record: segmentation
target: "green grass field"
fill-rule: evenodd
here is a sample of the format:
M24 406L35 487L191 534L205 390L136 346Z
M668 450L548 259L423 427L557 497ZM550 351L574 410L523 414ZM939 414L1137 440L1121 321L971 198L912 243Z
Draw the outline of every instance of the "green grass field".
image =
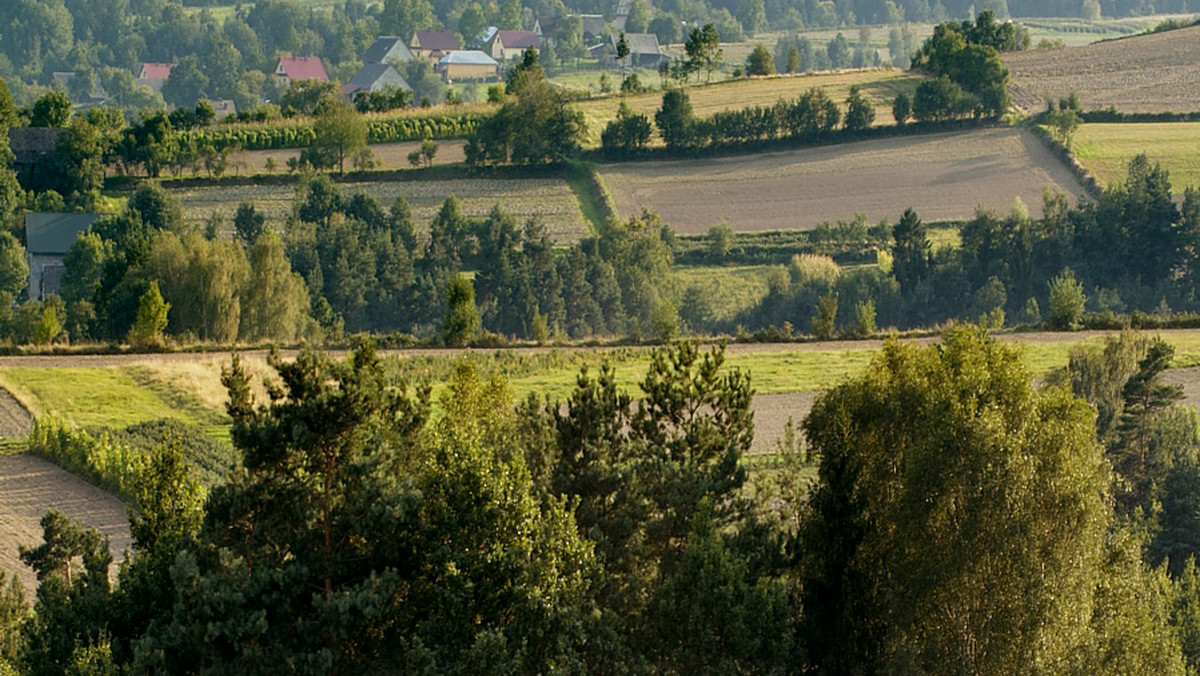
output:
M822 89L843 108L851 86L859 86L876 107L876 125L889 125L895 123L891 113L892 100L898 92L913 93L923 77L894 69L885 68L862 71L775 76L763 78L732 80L710 84L694 84L687 89L694 113L701 118L719 111L761 105L771 105L782 99L793 99L814 88ZM587 145L599 145L600 134L607 122L615 118L620 103L623 99L634 112L653 115L661 105L662 91L655 91L624 97L617 95L578 102L575 106L584 113L587 126ZM656 80L643 84L657 84Z
M35 415L53 414L71 425L84 428L103 427L124 427L136 423L165 418L189 422L201 422L184 407L174 405L161 395L161 390L143 378L136 377L127 368L6 368L0 369L0 383L31 408Z
M735 267L676 267L673 271L677 285L681 293L690 287L700 288L713 311L713 318L718 321L725 321L733 318L740 312L757 304L767 294L766 282L768 274L774 266L764 265Z
M1169 122L1165 123L1093 123L1081 125L1074 138L1073 151L1079 162L1097 177L1102 184L1107 186L1124 179L1128 162L1137 155L1144 152L1152 162L1159 162L1169 171L1172 185L1176 193L1181 193L1185 187L1200 187L1200 122Z

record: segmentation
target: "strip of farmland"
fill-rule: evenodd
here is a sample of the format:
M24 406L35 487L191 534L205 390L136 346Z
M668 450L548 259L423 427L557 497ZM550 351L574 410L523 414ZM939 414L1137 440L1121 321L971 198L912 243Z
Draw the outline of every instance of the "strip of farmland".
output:
M698 234L723 221L738 231L811 229L823 222L852 219L859 212L873 223L885 218L895 223L907 207L915 208L925 221L969 219L979 207L1006 214L1019 196L1034 217L1040 216L1043 191L1046 187L1079 198L1085 191L1073 175L1030 134L1010 127L887 139L730 158L662 162L627 163L604 166L600 171L621 217L628 217L647 209L656 212L679 233Z

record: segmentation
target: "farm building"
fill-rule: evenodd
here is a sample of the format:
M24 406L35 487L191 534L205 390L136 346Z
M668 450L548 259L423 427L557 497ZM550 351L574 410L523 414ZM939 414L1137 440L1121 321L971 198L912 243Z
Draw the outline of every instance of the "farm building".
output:
M437 71L442 77L445 82L449 83L460 80L477 80L495 78L499 72L499 63L491 57L481 51L473 50L452 51L437 62Z
M410 52L417 58L426 58L436 63L445 56L459 49L458 39L455 31L441 30L416 30L409 44Z
M348 83L342 86L341 91L344 95L352 99L359 92L376 92L389 86L409 91L413 91L411 87L392 65L378 63L369 63L364 65Z
M534 31L518 31L496 30L487 42L484 51L497 61L504 61L513 60L521 57L525 50L532 47L536 51L540 50L540 38Z
M89 106L102 105L108 101L109 96L96 76L92 74L92 80L90 84L80 84L79 77L75 72L53 72L52 76L54 81L62 86L69 96L72 103L78 106Z
M380 36L375 41L366 51L362 58L363 63L368 65L375 64L391 64L411 60L415 57L401 37L393 36Z
M626 43L629 49L628 65L649 68L657 68L661 62L669 60L668 56L662 52L656 35L651 33L625 33ZM610 53L614 55L614 60L619 39L619 35L610 35Z
M22 186L32 186L39 185L43 179L43 174L51 170L45 167L59 159L58 144L61 136L66 132L65 128L12 127L8 131L9 145L14 157L14 169Z
M582 38L585 44L593 44L601 40L608 32L607 22L601 14L582 14L577 16L582 20ZM535 22L533 32L543 39L552 41L555 33L564 18L571 18L577 15L567 15L563 17L539 17Z
M319 57L281 57L273 74L285 88L290 82L300 80L309 80L328 81L328 77Z
M26 242L26 255L29 268L28 297L33 300L44 300L46 295L60 293L65 256L80 234L86 231L100 216L96 214L66 213L26 213L25 218Z
M230 99L207 99L207 101L212 107L217 121L223 121L231 117L236 117L237 113L236 105L234 101Z
M168 78L172 69L176 65L173 63L148 63L142 63L136 79L137 84L147 86L156 92L161 92L162 87Z

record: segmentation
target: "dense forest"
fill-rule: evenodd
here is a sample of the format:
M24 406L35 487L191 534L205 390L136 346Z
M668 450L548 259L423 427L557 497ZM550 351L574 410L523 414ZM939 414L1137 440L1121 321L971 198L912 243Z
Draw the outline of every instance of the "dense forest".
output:
M1178 405L1179 388L1161 383L1173 349L1162 341L1128 333L1071 352L1070 365L1036 388L1017 348L995 341L980 329L961 326L930 347L889 341L864 374L821 396L803 426L808 443L781 445L771 464L745 465L753 433L750 379L725 365L722 347L705 352L687 343L657 350L636 394L615 386L612 369L583 370L568 401L513 400L504 380L470 359L458 362L435 408L427 384L400 381L368 344L340 363L311 351L275 365L270 402L255 402L249 377L236 360L224 372L238 458L234 469L205 492L183 460L184 439L167 436L127 478L134 547L110 584L111 557L103 537L52 511L43 519L44 541L20 549L40 581L31 611L15 583L0 599L0 665L20 673L349 673L935 673L1008 674L1016 671L1185 674L1200 665L1200 521L1193 506L1200 477L1196 412ZM40 444L75 443L50 434Z

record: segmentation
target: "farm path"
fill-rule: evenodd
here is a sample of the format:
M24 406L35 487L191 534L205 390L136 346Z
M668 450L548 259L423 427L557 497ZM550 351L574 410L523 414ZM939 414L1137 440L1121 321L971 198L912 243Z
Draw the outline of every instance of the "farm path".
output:
M114 576L117 566L131 544L126 507L121 500L73 475L50 462L27 454L0 456L0 570L21 580L26 592L26 599L32 603L38 582L32 570L19 560L18 546L35 546L41 542L41 518L48 510L57 509L84 525L96 528L109 539L109 547L114 557L114 565L110 570Z

